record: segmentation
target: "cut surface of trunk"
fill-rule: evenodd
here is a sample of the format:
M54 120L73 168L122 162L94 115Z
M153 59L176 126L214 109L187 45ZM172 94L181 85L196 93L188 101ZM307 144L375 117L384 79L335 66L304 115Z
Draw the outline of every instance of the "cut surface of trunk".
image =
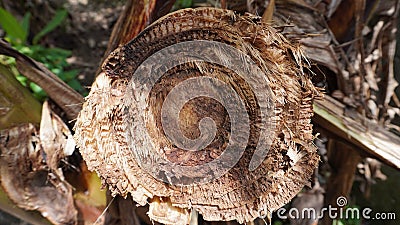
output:
M252 15L238 16L231 11L212 8L198 8L181 10L165 16L148 27L133 40L110 54L92 87L75 125L75 139L89 168L96 171L114 195L127 196L129 192L134 200L141 205L150 204L149 218L168 224L187 224L190 218L190 209L196 209L206 220L217 221L236 220L241 223L265 216L289 202L309 180L319 160L313 141L311 118L313 114L312 100L322 94L311 83L308 62L297 42L288 40L274 28L262 23L260 18ZM167 207L170 211L166 214L162 207ZM245 116L237 112L244 109Z

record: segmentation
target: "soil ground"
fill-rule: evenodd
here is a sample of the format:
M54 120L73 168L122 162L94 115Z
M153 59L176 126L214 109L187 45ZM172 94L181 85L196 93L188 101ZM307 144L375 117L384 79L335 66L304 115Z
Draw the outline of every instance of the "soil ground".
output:
M79 69L80 73L78 78L84 86L89 87L92 83L95 75L107 46L109 37L111 33L113 26L122 10L125 1L85 0L64 0L63 6L68 10L70 16L69 17L64 31L59 31L54 33L53 41L56 46L71 50L72 50L72 56L69 60L69 62L73 68Z

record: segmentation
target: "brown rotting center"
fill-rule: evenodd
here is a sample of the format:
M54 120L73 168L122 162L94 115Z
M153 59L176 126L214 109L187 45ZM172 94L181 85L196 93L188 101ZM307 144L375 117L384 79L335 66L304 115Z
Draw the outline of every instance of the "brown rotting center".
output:
M208 69L200 72L198 68L194 68L190 62L176 67L170 70L158 80L151 90L148 100L148 111L155 119L155 132L150 133L151 138L159 145L160 149L164 149L164 153L168 160L171 162L186 166L201 165L209 162L217 158L222 154L229 142L231 123L228 113L222 104L216 100L209 97L201 96L187 101L180 111L179 116L179 127L185 137L193 140L199 138L200 134L199 123L202 118L209 117L214 121L217 129L216 135L212 142L205 148L197 151L190 151L179 148L167 138L163 130L161 119L161 110L166 97L173 88L181 82L190 78L202 76L206 76L219 79L234 89L239 96L244 101L250 121L250 139L247 146L255 146L257 141L258 131L255 125L259 116L259 111L254 94L250 88L240 76L232 71L226 68L208 63L202 63L205 69L206 65Z

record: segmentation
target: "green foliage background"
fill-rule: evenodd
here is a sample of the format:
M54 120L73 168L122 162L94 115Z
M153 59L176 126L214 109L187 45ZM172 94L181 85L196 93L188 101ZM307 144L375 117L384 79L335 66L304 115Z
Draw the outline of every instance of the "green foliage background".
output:
M4 39L10 43L16 50L42 63L50 70L75 90L85 95L87 94L85 90L77 79L78 70L68 70L70 66L66 59L72 55L71 51L59 48L49 48L40 44L40 40L49 33L62 24L68 13L65 9L61 9L56 12L52 20L39 32L33 36L32 41L28 40L29 35L30 21L31 14L29 12L24 15L23 19L19 22L11 13L0 7L0 22L1 28L5 31L5 35ZM0 63L7 65L22 84L30 89L36 98L43 101L47 96L43 89L36 84L30 81L24 76L17 71L15 59L10 57L0 55Z

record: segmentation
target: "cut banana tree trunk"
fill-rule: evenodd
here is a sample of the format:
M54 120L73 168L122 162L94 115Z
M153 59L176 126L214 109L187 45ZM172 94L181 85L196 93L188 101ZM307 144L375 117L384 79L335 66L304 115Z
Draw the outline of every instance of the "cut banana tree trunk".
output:
M198 8L181 10L165 16L148 27L134 39L111 53L103 65L102 71L94 83L75 124L75 139L88 168L97 172L114 195L130 196L140 205L150 204L148 213L151 219L167 224L189 224L192 209L198 211L205 220L216 221L236 220L241 223L251 221L258 217L265 217L291 200L308 182L319 160L310 123L313 113L312 102L323 95L311 84L309 66L297 41L286 39L279 31L262 22L260 17L247 15L239 16L231 11L212 8Z

